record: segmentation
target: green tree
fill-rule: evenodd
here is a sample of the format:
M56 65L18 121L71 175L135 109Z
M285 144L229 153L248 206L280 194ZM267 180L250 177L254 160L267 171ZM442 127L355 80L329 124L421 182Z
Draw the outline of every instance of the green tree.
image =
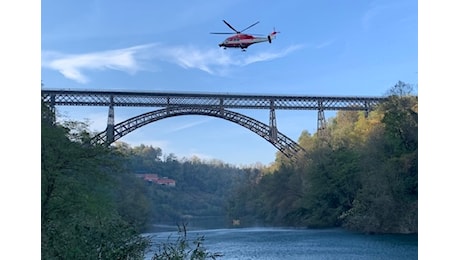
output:
M88 134L84 132L72 132L76 129L68 128L69 124L64 126L55 123L50 116L43 116L41 128L41 229L41 249L43 259L142 259L144 250L149 244L147 240L140 236L136 228L127 221L119 214L114 193L117 183L114 175L118 174L120 163L109 149L102 147L88 145L87 140ZM42 111L42 115L50 115L51 111ZM49 109L43 105L44 110Z

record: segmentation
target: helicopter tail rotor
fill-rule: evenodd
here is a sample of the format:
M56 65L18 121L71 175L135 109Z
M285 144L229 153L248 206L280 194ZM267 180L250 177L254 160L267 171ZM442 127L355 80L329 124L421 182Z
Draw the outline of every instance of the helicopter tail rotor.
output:
M271 40L276 38L276 34L281 32L275 30L275 28L274 28L272 33L270 33L267 37L269 43L270 43L273 41Z

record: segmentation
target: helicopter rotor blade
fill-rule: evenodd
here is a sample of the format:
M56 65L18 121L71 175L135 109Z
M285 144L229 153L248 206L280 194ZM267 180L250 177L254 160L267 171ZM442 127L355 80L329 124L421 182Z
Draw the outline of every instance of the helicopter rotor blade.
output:
M260 22L258 21L253 24L249 26L241 31L242 32L254 26Z
M227 21L223 20L224 23L231 29L236 33L239 34L244 31L254 26L260 22L258 21L251 25L245 28L244 30L240 31L236 30L233 26L228 23ZM211 32L211 34L235 34L233 33L225 33L215 32ZM252 35L256 35L258 34L254 34ZM260 35L262 35L261 33Z
M211 32L211 34L233 34L235 33L231 33L229 32L230 33L220 32Z
M230 28L237 33L241 33L240 32L233 28L229 23L224 20L222 21Z

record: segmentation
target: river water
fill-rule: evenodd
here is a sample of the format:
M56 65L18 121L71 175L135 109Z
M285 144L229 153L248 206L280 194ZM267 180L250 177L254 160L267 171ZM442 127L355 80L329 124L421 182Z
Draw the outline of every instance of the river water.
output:
M199 236L204 236L204 247L211 253L221 252L223 256L216 259L238 259L245 260L260 259L273 260L277 259L290 260L298 260L317 259L321 260L332 259L373 259L390 259L395 260L400 259L409 260L418 258L418 235L369 235L350 232L342 229L323 229L317 230L313 229L267 228L231 228L229 229L212 229L187 231L187 237L193 247L192 241ZM169 241L174 243L179 235L177 231L154 232L148 234L154 243L152 250L157 250L160 243ZM145 259L152 259L153 251L146 254Z

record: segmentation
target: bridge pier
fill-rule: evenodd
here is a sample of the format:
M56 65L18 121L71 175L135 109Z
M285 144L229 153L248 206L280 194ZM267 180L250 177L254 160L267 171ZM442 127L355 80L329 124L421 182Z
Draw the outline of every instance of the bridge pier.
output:
M113 96L114 95L110 96L110 103L109 108L107 125L106 132L107 133L106 138L106 144L110 145L110 144L114 142L114 111Z
M322 100L319 100L318 103L318 115L317 128L317 132L318 136L323 136L323 135L325 132L327 124L326 119L324 113L324 109Z
M56 105L55 96L56 95L52 95L50 99L51 99L50 102L49 108L50 108L52 118L50 118L50 119L54 125L56 122L56 108L55 103Z
M278 133L276 123L276 118L274 105L274 101L272 100L270 100L270 117L269 121L270 133L270 139L273 143L274 142L276 141L278 137L277 135Z
M367 101L365 101L364 104L365 109L364 111L366 120L368 118L370 110L369 102Z
M219 101L220 115L223 116L224 114L224 102L223 98L220 98Z

